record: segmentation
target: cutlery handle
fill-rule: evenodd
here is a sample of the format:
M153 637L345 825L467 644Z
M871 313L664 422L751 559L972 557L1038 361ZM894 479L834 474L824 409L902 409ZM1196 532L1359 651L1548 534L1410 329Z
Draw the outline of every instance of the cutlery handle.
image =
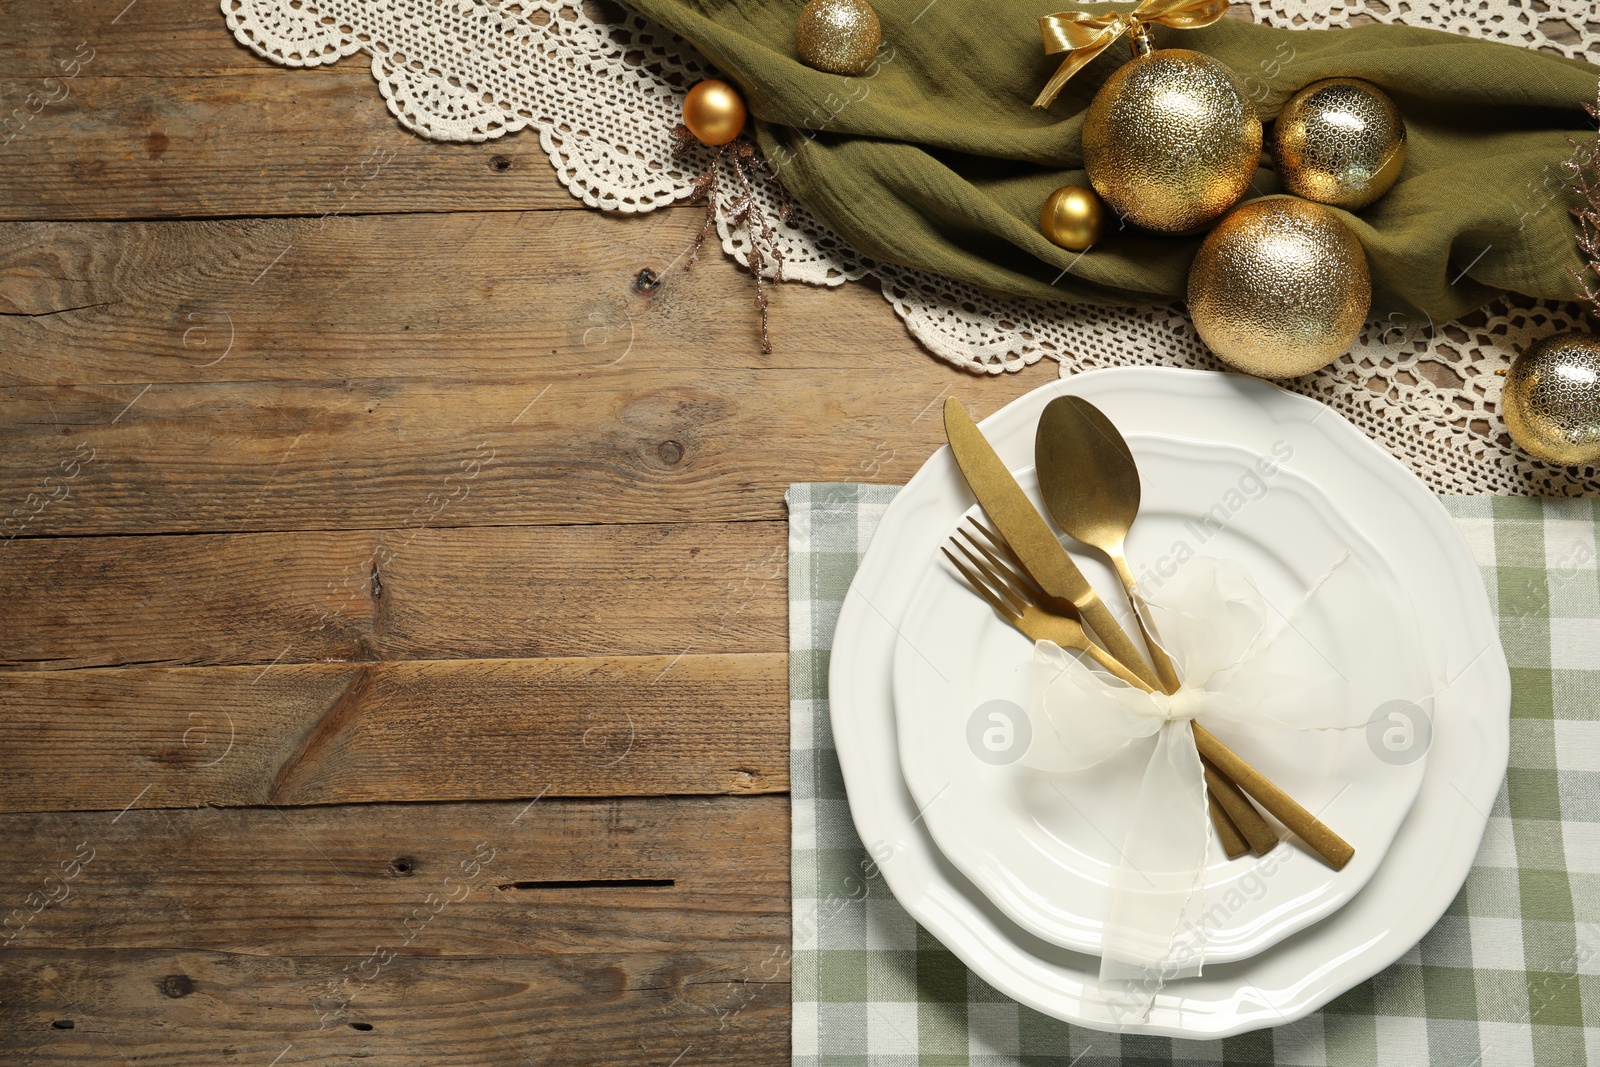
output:
M1205 769L1210 817L1222 841L1227 858L1233 859L1251 850L1263 856L1279 842L1276 834L1243 793L1222 772L1206 764ZM1153 688L1105 650L1085 638L1079 646L1103 667L1126 683L1142 690L1153 692Z
M1100 598L1091 592L1091 600L1077 605L1082 617L1110 654L1141 679L1143 688L1152 688L1159 685L1160 681L1132 641Z
M1218 800L1214 793L1208 793L1208 808L1211 820L1217 831L1222 842L1225 854L1229 860L1240 857L1251 850L1251 846L1242 835Z
M1201 743L1202 734L1213 748L1227 752L1233 764L1247 769L1249 773L1283 797L1287 804L1302 811L1299 806L1197 724L1192 724L1197 748L1202 756L1212 819L1222 840L1229 859L1235 858L1248 848L1263 856L1279 843L1277 834L1261 815L1235 781L1235 777L1205 758L1208 750ZM1138 676L1108 651L1099 647L1085 637L1079 646L1105 669L1128 684L1148 692L1156 691L1150 684ZM1289 820L1263 801L1263 805L1293 828ZM1337 868L1344 864L1324 855Z
M1156 674L1162 688L1168 695L1174 692L1181 686L1174 664L1165 651L1154 638L1145 622L1143 601L1124 554L1119 552L1109 555L1124 587Z
M1147 681L1134 673L1112 654L1091 641L1085 636L1080 647L1108 671L1127 684L1147 692L1156 692L1155 688Z
M1241 789L1298 836L1335 870L1342 870L1354 853L1354 848L1195 721L1192 725L1194 739L1200 754L1236 783Z
M1264 855L1278 844L1278 837L1271 827L1234 783L1213 766L1205 764L1204 771L1208 794L1222 807L1251 849L1258 855Z

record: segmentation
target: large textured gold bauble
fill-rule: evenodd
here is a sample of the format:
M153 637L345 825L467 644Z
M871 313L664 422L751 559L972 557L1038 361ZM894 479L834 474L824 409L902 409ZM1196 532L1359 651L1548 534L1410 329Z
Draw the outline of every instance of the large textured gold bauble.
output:
M1600 460L1600 338L1584 333L1566 333L1545 339L1513 360L1499 407L1514 441L1532 456L1560 465L1592 465Z
M1313 83L1300 90L1285 105L1275 123L1272 150L1277 171L1285 188L1298 196L1351 210L1366 206L1388 191L1398 178L1408 154L1404 119L1390 98L1376 86L1358 79L1334 78Z
M1214 220L1240 199L1256 172L1262 143L1262 125L1240 79L1230 68L1209 56L1185 49L1163 49L1135 58L1114 72L1096 95L1086 114L1082 135L1085 168L1093 187L1113 210L1139 226L1162 232L1184 232Z
M1351 348L1367 316L1371 299L1370 274L1363 247L1349 227L1332 210L1291 197L1274 197L1251 202L1234 211L1211 231L1194 258L1188 281L1188 306L1197 330L1208 346L1229 365L1251 374L1273 378L1302 376L1326 365Z
M864 0L809 0L798 17L795 29L797 49L800 59L809 66L827 72L845 75L860 75L871 65L881 43L881 27L876 11Z
M708 79L693 86L686 95L683 106L683 122L694 137L708 145L716 146L729 143L739 135L746 121L746 108L741 96L732 86L720 80Z
M1085 251L1098 242L1103 230L1104 210L1100 199L1093 190L1082 186L1064 186L1053 192L1046 200L1041 208L1040 225L1042 234L1054 244L1072 251Z

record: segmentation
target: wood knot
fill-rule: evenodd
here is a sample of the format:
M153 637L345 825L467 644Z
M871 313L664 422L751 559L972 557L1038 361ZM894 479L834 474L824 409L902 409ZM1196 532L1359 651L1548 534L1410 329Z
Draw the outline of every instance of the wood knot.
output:
M195 985L189 976L180 973L164 976L158 983L158 987L165 996L174 999L182 998L192 994L195 990Z
M415 873L415 861L409 857L400 857L390 861L386 866L384 873L390 877L409 877Z
M621 967L611 966L597 968L580 972L580 980L584 988L591 996L606 997L614 997L626 991L628 986L627 974Z
M505 172L512 168L513 162L511 158L503 154L497 154L490 157L489 162L489 166L498 172Z
M636 291L642 293L651 293L658 289L661 283L660 277L652 270L648 268L642 268L636 276L633 286Z
M676 466L682 462L685 454L685 449L682 443L675 440L668 440L661 443L658 447L658 453L663 462L670 466Z

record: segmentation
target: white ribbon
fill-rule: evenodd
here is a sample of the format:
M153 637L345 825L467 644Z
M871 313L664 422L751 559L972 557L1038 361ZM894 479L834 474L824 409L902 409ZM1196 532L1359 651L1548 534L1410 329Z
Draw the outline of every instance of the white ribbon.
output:
M1285 617L1271 608L1239 565L1198 557L1186 565L1177 582L1149 598L1151 633L1159 633L1184 683L1174 695L1151 694L1121 682L1082 655L1044 641L1035 645L1030 714L1036 724L1049 721L1062 741L1051 770L1070 772L1090 768L1131 746L1153 738L1114 881L1112 903L1103 934L1100 989L1106 1021L1115 1024L1143 1019L1164 982L1199 974L1204 961L1203 882L1211 838L1202 765L1194 746L1190 721L1202 716L1209 727L1274 725L1294 729L1345 729L1366 724L1347 698L1346 684L1329 663L1320 671L1298 661L1294 677L1274 672L1261 657L1292 625L1292 619L1345 560L1341 556Z

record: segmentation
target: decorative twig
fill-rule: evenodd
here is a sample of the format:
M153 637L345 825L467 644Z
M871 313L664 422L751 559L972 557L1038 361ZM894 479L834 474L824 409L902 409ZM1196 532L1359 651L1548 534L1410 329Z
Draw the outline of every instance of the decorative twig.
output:
M752 143L742 137L717 149L707 169L695 177L689 202L705 201L705 217L688 253L689 265L697 259L701 247L716 225L719 209L725 209L732 227L744 226L748 237L748 265L755 281L755 302L760 316L761 350L765 355L773 352L768 329L769 302L766 290L765 269L770 262L774 281L783 280L783 253L774 224L762 209L756 193L756 181L764 179L773 185L779 200L779 218L786 224L792 224L793 207L776 173L757 153ZM724 205L719 169L725 156L732 167L738 186ZM680 155L700 144L683 124L679 124L673 131L676 144L673 154Z
M1600 279L1600 149L1600 140L1576 141L1569 137L1568 142L1573 149L1573 157L1561 164L1569 175L1581 201L1580 206L1569 209L1580 225L1576 245L1587 260L1584 270L1569 269L1593 315L1600 318L1600 286L1596 286L1596 279ZM1597 90L1597 104L1585 104L1584 109L1600 125L1600 90Z

